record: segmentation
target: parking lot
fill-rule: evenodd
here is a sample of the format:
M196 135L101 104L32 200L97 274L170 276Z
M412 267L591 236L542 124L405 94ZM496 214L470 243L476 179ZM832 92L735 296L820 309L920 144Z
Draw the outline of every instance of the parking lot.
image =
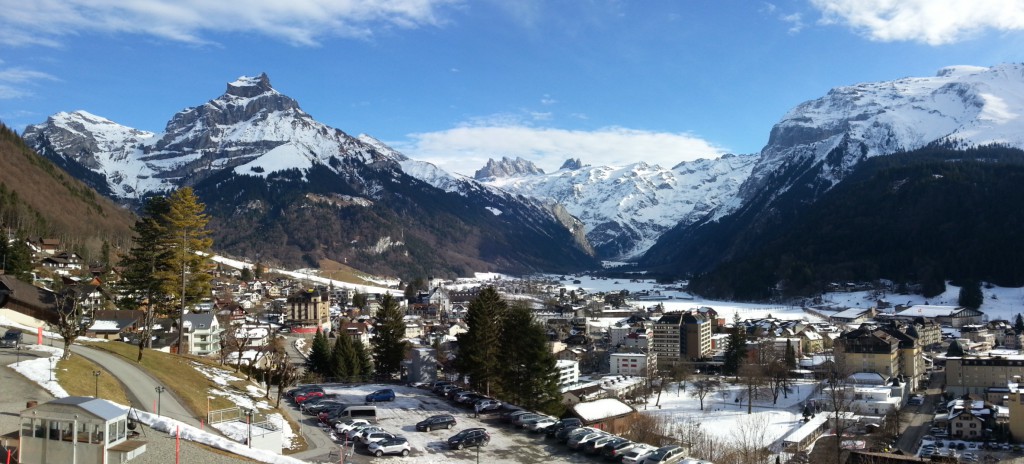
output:
M325 392L343 403L362 405L367 394L382 388L393 388L396 395L395 401L376 403L378 410L377 425L389 432L407 438L412 448L410 456L404 458L396 456L378 458L370 455L362 444L356 444L351 456L346 456L345 462L365 463L392 460L408 463L475 462L504 463L535 463L539 462L572 463L605 462L598 456L575 453L557 441L545 438L543 434L534 434L521 429L517 429L501 420L496 413L483 414L475 419L473 409L458 407L445 398L434 394L427 390L409 387L377 384L361 385L323 385ZM456 451L448 449L446 439L462 430L476 427L484 427L492 438L487 446ZM451 414L456 417L457 423L451 430L442 429L429 432L419 432L414 428L417 422L435 414ZM289 409L295 419L301 418L303 429L315 428L326 436L332 435L328 428L320 426L316 417L300 414L293 404Z

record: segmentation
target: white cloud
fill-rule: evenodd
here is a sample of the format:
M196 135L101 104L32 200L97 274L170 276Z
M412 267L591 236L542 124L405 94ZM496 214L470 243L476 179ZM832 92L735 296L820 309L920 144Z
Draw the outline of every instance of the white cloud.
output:
M548 94L544 94L539 102L543 105L548 106L557 103L557 100L553 98Z
M800 32L803 28L804 24L802 20L802 15L799 13L794 13L792 14L779 16L781 20L790 24L790 27L788 31L791 34L796 34Z
M580 158L585 164L619 166L642 161L669 167L683 161L701 158L714 158L726 153L724 149L690 134L645 131L620 127L610 127L589 131L529 127L522 125L492 125L459 127L437 132L410 134L410 142L391 144L413 159L428 161L447 170L471 176L491 158L506 156L519 156L532 161L547 172L555 170L568 158Z
M9 68L0 68L0 99L11 99L25 97L33 94L27 87L44 80L54 81L58 79L51 75L46 73L20 67L13 67ZM0 60L0 64L4 63Z
M321 39L334 36L364 38L372 36L375 30L382 28L410 28L443 23L438 11L445 5L459 0L249 0L245 2L198 0L137 0L122 2L103 0L0 0L0 43L11 45L58 45L63 37L89 32L125 33L155 36L169 40L191 43L208 43L203 34L210 32L253 32L277 38L296 45L317 45Z
M1010 31L1024 30L1024 2L1017 0L811 0L811 4L823 12L822 22L826 24L845 24L874 40L886 42L891 41L916 41L935 46L962 41L985 30Z

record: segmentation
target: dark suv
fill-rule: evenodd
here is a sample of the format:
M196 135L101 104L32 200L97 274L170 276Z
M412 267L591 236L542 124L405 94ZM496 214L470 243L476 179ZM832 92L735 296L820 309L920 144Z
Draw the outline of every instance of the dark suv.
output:
M460 450L466 447L479 446L485 446L490 442L490 437L486 430L482 428L471 428L461 431L447 440L447 442L450 448L456 450Z
M560 430L567 429L572 429L582 427L582 421L577 418L567 418L559 420L559 421L543 430L548 438L554 437Z
M0 347L11 348L15 348L21 343L22 339L22 332L17 329L8 329L5 333L2 339L0 339Z
M431 416L417 423L415 428L419 431L430 431L443 428L452 429L456 424L456 419L451 414L444 414L438 415Z

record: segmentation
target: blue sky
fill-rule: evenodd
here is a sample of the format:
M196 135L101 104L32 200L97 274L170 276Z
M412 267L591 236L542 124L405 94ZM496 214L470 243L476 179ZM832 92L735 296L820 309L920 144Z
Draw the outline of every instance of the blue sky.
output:
M765 2L746 0L609 1L591 0L263 0L211 2L207 0L0 0L0 120L19 131L55 112L83 109L132 127L159 132L175 112L219 96L234 78L266 72L277 90L296 99L314 118L352 134L367 133L416 158L434 162L452 171L470 174L490 157L523 156L551 172L571 155L591 164L623 164L642 160L668 167L685 160L761 150L774 123L797 103L824 95L831 87L911 76L929 76L948 64L988 65L1024 61L1024 2L1017 0L802 0Z

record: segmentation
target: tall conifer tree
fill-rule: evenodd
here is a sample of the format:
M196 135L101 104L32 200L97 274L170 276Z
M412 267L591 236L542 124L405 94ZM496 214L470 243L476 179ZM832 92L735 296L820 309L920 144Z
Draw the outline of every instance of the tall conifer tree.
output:
M380 308L377 313L375 329L375 336L373 340L373 355L376 373L386 379L392 379L401 372L401 364L404 359L407 342L404 339L405 334L404 313L399 306L397 301L389 294L385 294L382 298Z
M487 395L496 395L500 389L499 377L502 373L502 353L500 343L502 323L507 311L507 304L493 287L487 287L481 291L469 305L466 317L467 331L458 335L458 355L456 359L456 367L460 372L469 376L473 388Z

